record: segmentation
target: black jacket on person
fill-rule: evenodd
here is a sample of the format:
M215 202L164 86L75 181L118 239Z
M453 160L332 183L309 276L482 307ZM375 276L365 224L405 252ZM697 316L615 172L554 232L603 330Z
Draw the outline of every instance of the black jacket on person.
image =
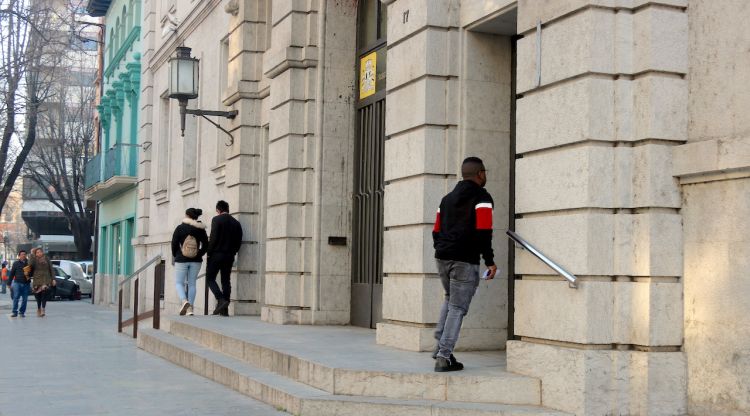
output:
M211 229L207 252L209 258L216 254L225 255L229 257L234 257L240 249L243 234L241 224L233 217L227 213L223 213L213 217L211 225Z
M195 262L202 263L202 256L206 253L208 246L208 238L205 224L189 218L185 218L180 225L178 225L174 231L172 238L171 245L173 259L178 263ZM198 246L198 254L195 258L190 258L183 256L181 249L182 244L190 234L197 240Z
M487 267L494 265L494 256L492 246L492 230L493 200L489 193L481 186L470 180L463 180L457 184L455 188L442 199L438 210L433 232L435 255L436 259L459 261L474 264L479 264L479 258L481 253Z
M13 264L11 269L8 275L7 285L11 285L14 280L20 283L29 283L31 279L27 279L23 272L23 268L28 264L28 260L26 261L16 260Z

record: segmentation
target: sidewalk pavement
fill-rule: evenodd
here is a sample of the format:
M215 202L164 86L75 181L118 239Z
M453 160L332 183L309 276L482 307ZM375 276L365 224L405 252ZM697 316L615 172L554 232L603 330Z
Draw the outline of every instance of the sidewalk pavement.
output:
M0 348L3 357L0 364L0 416L30 415L40 416L137 415L232 415L277 416L288 415L138 349L133 339L116 332L116 312L79 301L50 302L47 306L47 317L36 318L36 304L30 298L26 318L10 318L9 296L0 294Z

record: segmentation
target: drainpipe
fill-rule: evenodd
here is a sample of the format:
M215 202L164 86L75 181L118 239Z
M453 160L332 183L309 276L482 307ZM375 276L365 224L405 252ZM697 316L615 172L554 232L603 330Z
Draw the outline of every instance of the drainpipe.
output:
M316 101L316 121L315 132L317 139L315 166L316 179L314 192L317 203L314 203L314 221L313 240L316 245L313 262L313 296L312 311L320 311L320 281L321 259L323 240L321 234L322 204L323 148L324 120L324 104L323 99L325 92L325 52L327 0L320 0L318 10L318 39L317 43L318 51Z

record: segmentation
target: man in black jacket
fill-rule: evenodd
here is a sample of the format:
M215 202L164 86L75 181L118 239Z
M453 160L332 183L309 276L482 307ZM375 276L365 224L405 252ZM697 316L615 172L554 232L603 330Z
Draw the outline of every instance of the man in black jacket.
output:
M29 294L31 290L29 277L25 273L24 269L28 264L26 250L20 250L18 254L18 259L13 264L8 277L8 284L11 284L12 302L13 300L12 313L11 317L16 317L20 314L21 317L25 317L25 313ZM19 299L21 300L20 310L19 308Z
M433 355L436 360L435 371L440 372L461 370L464 366L456 360L452 353L458 339L463 318L467 313L479 282L479 262L481 254L488 269L487 280L494 278L496 271L492 246L492 231L493 201L490 195L484 188L487 180L485 168L481 159L470 156L463 161L461 170L463 180L448 194L441 201L433 231L434 248L438 271L445 293L445 299L441 309L435 333L438 343Z
M239 251L242 240L242 228L240 223L229 214L229 204L221 199L216 205L217 214L212 220L211 229L207 253L208 254L206 276L209 287L217 300L217 307L212 314L217 315L228 316L228 309L230 302L231 289L230 276L235 256ZM221 288L217 285L216 278L219 272L221 276Z

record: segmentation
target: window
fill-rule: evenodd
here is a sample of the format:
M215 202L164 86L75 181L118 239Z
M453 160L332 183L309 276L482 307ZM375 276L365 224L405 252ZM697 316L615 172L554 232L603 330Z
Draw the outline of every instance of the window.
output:
M157 173L157 191L166 190L169 183L169 171L170 135L171 111L170 100L165 93L161 101L161 117L159 121L160 125L159 129L160 133L158 138Z

